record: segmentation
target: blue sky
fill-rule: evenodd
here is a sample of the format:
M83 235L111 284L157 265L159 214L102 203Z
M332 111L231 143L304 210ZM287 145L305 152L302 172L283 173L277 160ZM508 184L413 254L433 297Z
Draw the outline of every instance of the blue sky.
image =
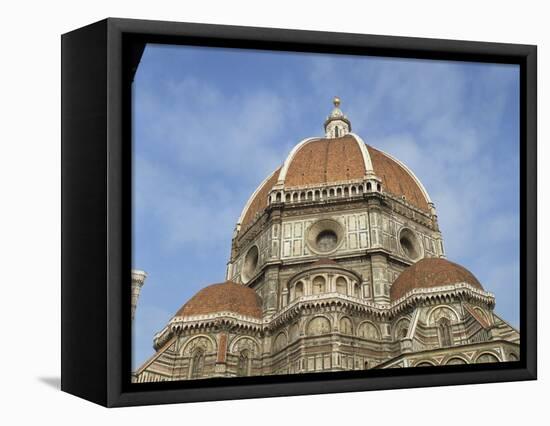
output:
M304 138L323 135L322 123L330 111L333 95L341 96L343 112L351 119L353 130L369 144L403 160L423 182L437 208L448 258L467 267L496 298L496 312L516 327L519 323L519 67L510 65L275 52L173 46L147 45L134 81L134 179L133 266L149 273L141 294L134 323L133 358L134 369L153 354L152 335L162 329L179 307L203 286L224 280L233 229L245 202L261 181L283 162L292 147Z

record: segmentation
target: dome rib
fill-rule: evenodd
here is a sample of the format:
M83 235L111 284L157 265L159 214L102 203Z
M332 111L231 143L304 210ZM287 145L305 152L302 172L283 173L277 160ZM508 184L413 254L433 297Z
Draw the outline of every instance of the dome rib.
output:
M287 174L288 168L292 161L296 153L306 144L312 141L321 139L318 137L312 137L304 139L293 148L287 157L282 167L279 175L278 184L284 184L285 179Z
M279 167L260 184L247 202L242 212L238 222L241 226L245 226L251 223L254 219L257 213L259 213L267 207L267 200L269 193L277 181L282 167Z
M350 132L349 135L351 135L356 141L359 147L362 154L366 172L366 174L369 174L374 172L373 165L367 147L367 145L362 138L358 135L354 133Z

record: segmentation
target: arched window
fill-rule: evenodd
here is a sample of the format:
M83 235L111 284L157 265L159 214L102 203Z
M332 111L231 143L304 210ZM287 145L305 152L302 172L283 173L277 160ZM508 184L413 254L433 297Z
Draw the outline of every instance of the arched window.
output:
M381 185L379 184L377 184L377 191L380 192L381 190Z
M364 364L364 369L368 369L369 368L369 364L368 361L365 361Z
M300 330L299 332L299 327L298 323L295 323L290 327L289 332L289 343L294 341L299 338Z
M352 329L352 323L350 319L346 317L343 317L340 321L340 332L344 334L352 334L353 330Z
M446 362L446 365L459 365L466 364L466 362L464 359L457 357L453 357Z
M291 201L291 196L288 192L286 195L285 193L285 202L287 202L287 203Z
M358 284L356 282L353 287L354 291L354 297L359 298L360 296L360 288Z
M273 347L274 351L277 352L287 346L287 337L284 332L280 332L275 339Z
M337 293L347 295L347 283L346 279L342 277L338 277L336 281L336 289Z
M367 191L371 191L372 190L372 186L371 182L367 182Z
M335 137L339 137L339 128L336 126L334 129L335 133Z
M297 298L302 297L304 294L304 286L302 281L300 281L295 284L295 286L294 297Z
M376 340L374 341L380 340L381 336L380 337L380 332L377 327L373 324L369 322L364 322L359 326L358 335L358 336L371 340Z
M243 350L240 354L238 363L238 367L237 372L238 376L248 376L250 373L250 369L249 367L250 363L250 359L249 354L247 350Z
M476 363L495 363L500 362L498 358L494 355L489 353L485 353L481 355L476 359Z
M453 345L452 330L450 322L445 316L438 321L438 331L440 343L440 347L448 347Z
M276 195L276 200L277 202L281 202L281 194L279 191Z
M292 300L292 295L290 285L288 282L286 286L283 290L281 294L281 305L282 307L286 307Z
M306 333L308 336L319 335L330 333L331 325L329 321L326 317L319 316L312 319L308 324L306 329Z
M313 280L313 294L320 294L325 292L325 280L323 277L319 276Z
M199 349L194 354L192 359L191 372L191 378L195 379L201 377L204 365L204 353L203 351Z
M406 338L408 333L410 322L407 318L402 318L396 323L394 331L395 338L396 340L400 340Z

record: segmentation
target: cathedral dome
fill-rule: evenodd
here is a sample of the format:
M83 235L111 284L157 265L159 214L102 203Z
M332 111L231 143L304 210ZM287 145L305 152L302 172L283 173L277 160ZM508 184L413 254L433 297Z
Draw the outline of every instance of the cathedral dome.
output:
M253 289L230 281L225 281L227 282L210 285L202 289L197 293L186 303L179 310L175 316L185 317L189 316L206 315L219 312L229 312L255 318L261 318L262 314L262 308L261 299Z
M366 144L358 135L351 133L349 120L340 112L339 101L325 124L325 130L328 126L335 126L340 131L329 133L323 138L307 138L294 147L282 165L266 178L249 199L239 219L240 226L245 229L259 216L268 205L269 194L275 189L289 192L301 188L324 187L349 182L361 182L371 178L380 183L382 192L388 193L429 214L431 201L424 187L410 169L398 160L387 154Z
M483 288L475 276L465 268L457 264L441 258L425 258L406 268L398 277L391 286L390 293L391 300L397 300L413 289L426 288L430 288L461 283L466 283L482 291Z

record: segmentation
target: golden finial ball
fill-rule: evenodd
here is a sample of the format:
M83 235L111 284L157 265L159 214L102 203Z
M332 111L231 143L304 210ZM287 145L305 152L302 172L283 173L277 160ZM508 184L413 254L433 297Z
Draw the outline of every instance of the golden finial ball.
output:
M334 96L333 103L335 107L339 107L339 106L341 102L340 98L336 96L335 98Z

